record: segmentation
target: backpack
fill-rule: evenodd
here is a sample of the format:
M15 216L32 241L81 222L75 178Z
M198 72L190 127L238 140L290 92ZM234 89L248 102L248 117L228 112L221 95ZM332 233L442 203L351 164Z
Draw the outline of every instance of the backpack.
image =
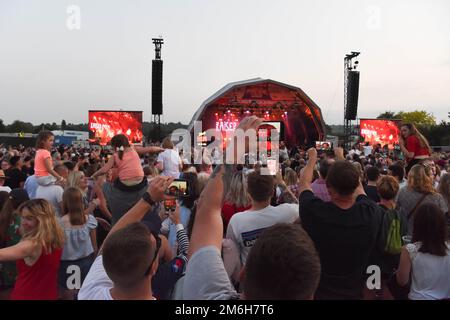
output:
M388 226L386 242L384 252L388 254L400 254L402 246L401 223L396 210L390 210L386 212L385 216L387 220L387 226Z
M389 209L385 208L384 212L382 229L381 238L384 243L382 247L383 253L391 255L395 255L400 254L403 243L402 242L402 236L406 234L406 224L402 220L397 210L393 209Z

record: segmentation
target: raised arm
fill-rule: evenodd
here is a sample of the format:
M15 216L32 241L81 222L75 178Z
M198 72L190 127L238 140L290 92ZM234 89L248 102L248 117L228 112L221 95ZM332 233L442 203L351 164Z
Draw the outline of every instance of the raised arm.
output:
M221 215L221 211L223 194L223 182L222 180L224 172L223 166L218 166L200 196L197 207L197 211L191 237L188 257L190 258L196 251L203 247L210 246L216 246L220 252L223 236L223 223Z
M222 203L226 192L230 183L233 173L233 169L238 160L243 158L247 150L240 150L235 144L231 144L235 146L235 149L228 148L226 152L232 155L233 164L221 165L216 166L211 178L200 196L198 203L196 216L190 241L189 254L189 258L202 247L211 246L215 246L220 251L222 246L223 232L223 223L221 215ZM262 122L262 119L252 116L243 119L236 130L243 130L244 132L250 129L256 130Z
M100 203L99 203L98 207L103 215L108 219L112 219L112 215L107 206L106 198L105 198L101 185L101 181L100 183L99 178L97 178L94 184L93 191Z
M15 245L6 248L0 249L0 261L14 261L18 260L23 259L31 255L36 247L36 245L32 242L28 240L23 240L25 241L21 241Z
M177 255L183 255L187 257L188 253L189 245L189 240L188 238L180 217L180 206L178 200L177 202L175 211L171 211L169 214L169 218L176 227L176 236L178 244Z
M314 167L315 167L317 160L317 152L316 148L311 148L307 150L308 160L306 167L302 170L299 181L299 192L300 194L305 191L308 190L312 191L311 183L312 183Z
M110 235L119 230L133 223L141 221L147 213L152 207L147 201L141 199L116 223L109 233L105 241L107 240ZM174 179L170 177L157 176L159 177L154 178L148 188L147 192L154 203L161 201L165 198L164 192L168 188L170 184Z
M297 198L286 184L283 179L281 172L278 171L276 175L276 185L280 188L281 192L282 195L286 193L286 194L290 194L293 199L297 199L298 200ZM278 198L277 201L278 203Z
M159 147L154 146L146 147L135 146L134 148L139 155L140 155L148 153L159 153L164 151L164 149Z

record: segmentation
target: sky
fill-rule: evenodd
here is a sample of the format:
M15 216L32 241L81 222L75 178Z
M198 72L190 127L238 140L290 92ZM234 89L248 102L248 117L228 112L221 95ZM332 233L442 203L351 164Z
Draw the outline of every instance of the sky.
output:
M144 120L149 121L151 116L151 61L154 57L154 46L150 38L161 36L165 39L161 54L164 64L163 88L164 122L188 122L201 103L228 83L258 77L272 79L302 88L320 107L326 124L339 124L343 123L343 57L351 51L360 51L359 68L361 75L358 117L365 118L375 117L383 111L401 111L428 110L439 120L447 120L450 107L450 0L308 0L160 0L0 0L0 118L7 124L17 119L33 123L50 122L87 123L88 109L144 110Z

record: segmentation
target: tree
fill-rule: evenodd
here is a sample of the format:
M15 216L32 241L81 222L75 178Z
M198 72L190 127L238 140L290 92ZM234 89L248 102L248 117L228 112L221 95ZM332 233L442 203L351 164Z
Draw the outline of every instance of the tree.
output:
M5 132L6 128L6 127L2 119L0 119L0 132L3 133Z
M379 119L396 119L396 117L395 112L390 111L386 111L382 113L376 118Z
M65 120L63 119L61 123L61 127L60 125L62 131L67 130L67 125Z
M10 133L17 133L21 132L28 133L32 133L34 130L34 128L33 124L26 122L21 121L19 120L15 120L13 123L7 126L5 131L6 131Z
M405 112L401 111L397 113L395 117L402 120L402 122L407 123L412 123L418 126L431 126L436 125L436 121L435 117L431 114L425 111L421 111L418 110L411 112Z
M450 122L443 121L438 125L434 125L432 126L428 125L418 126L421 133L427 138L430 145L435 146L443 146L450 145Z

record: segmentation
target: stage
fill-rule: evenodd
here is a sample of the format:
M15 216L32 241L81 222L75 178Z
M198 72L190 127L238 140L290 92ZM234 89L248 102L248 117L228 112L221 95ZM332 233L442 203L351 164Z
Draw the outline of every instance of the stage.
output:
M194 121L202 121L202 130L215 129L224 133L234 130L241 119L247 116L255 115L264 119L268 126L279 129L281 139L285 141L288 147L297 146L314 146L316 141L322 141L326 138L325 125L320 109L309 96L299 88L269 79L256 78L228 84L214 94L203 103L194 114L188 128L193 133Z

